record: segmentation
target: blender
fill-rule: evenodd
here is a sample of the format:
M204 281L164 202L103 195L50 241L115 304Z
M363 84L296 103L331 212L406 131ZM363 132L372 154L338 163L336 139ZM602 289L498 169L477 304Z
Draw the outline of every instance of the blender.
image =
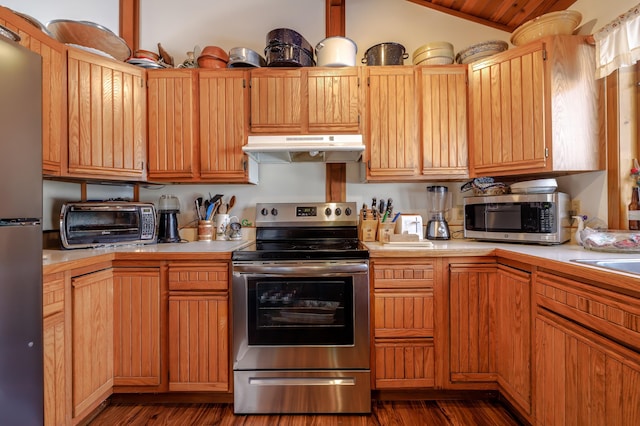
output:
M430 218L427 224L426 233L426 238L430 240L446 240L450 239L450 231L445 216L448 211L451 207L451 198L447 186L429 186L427 189L427 201L430 214Z
M159 221L158 228L158 243L175 243L181 241L178 228L178 222L177 215L180 210L179 199L174 195L162 195L159 200L158 207Z

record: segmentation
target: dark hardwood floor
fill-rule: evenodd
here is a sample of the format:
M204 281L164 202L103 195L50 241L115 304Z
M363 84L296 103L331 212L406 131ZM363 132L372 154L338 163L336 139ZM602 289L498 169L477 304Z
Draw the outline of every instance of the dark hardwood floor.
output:
M520 425L521 423L512 416L504 406L497 401L477 400L470 401L444 400L442 401L374 401L372 405L372 414L366 415L234 415L232 404L130 404L120 403L109 405L88 424L92 426L137 425L135 426L184 425L208 426L213 425L270 425L303 426L311 425L324 426L343 425L347 426L356 425L368 426L373 425L385 426L390 425L455 425L459 426L472 425L487 426Z

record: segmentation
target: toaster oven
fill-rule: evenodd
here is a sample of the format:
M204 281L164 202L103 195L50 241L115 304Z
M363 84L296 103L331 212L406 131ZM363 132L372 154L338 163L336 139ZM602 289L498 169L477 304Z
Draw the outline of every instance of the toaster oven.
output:
M107 201L103 202L76 202L66 203L62 206L60 218L60 233L62 246L67 249L132 244L152 244L157 242L156 225L156 211L153 203L126 202L120 201Z

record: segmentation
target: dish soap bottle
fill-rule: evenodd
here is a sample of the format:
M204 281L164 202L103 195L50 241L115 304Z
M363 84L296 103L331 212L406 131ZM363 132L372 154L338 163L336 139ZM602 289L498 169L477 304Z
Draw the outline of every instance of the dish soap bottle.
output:
M584 217L580 215L576 215L578 216L572 216L572 218L578 220L577 228L575 234L575 240L578 245L583 245L582 238L582 232L584 229Z

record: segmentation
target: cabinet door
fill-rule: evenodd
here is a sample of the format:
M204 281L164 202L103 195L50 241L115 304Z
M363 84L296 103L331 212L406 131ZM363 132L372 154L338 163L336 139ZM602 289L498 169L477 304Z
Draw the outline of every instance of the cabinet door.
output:
M114 321L114 386L160 386L161 366L160 330L161 326L160 301L160 277L158 268L119 268L114 270Z
M308 89L308 124L309 132L316 133L323 133L348 132L355 133L360 131L360 88L359 67L346 67L342 68L320 69L309 68L306 70Z
M192 180L198 176L197 161L198 118L197 99L197 71L189 69L177 70L151 70L147 71L148 127L148 176L150 180L168 180L173 181Z
M421 101L422 109L422 132L421 136L422 152L422 174L434 178L466 178L470 175L468 170L467 113L467 77L466 66L438 66L436 67L419 67Z
M146 151L146 103L145 70L139 67L117 62L69 47L68 54L68 88L69 174L78 177L106 176L112 179L140 179L144 178Z
M535 419L537 425L637 425L640 417L640 355L543 309L539 309L536 318L536 407Z
M545 52L543 43L534 43L518 50L518 54L499 55L500 59L481 61L470 66L470 148L470 175L513 174L527 172L544 171L547 163L548 149L547 130L545 126L551 126L545 120L546 109L550 101L545 95Z
M513 400L528 413L531 413L531 299L531 283L530 274L500 264L497 275L495 319L496 329L496 346L495 350L496 362L496 370L499 382L504 391L507 398Z
M492 340L496 337L493 328L494 319L492 309L496 291L496 265L470 264L450 265L449 278L449 300L450 346L449 357L450 381L454 383L495 381L496 362L493 350Z
M419 176L419 152L418 123L417 114L416 81L413 67L383 66L385 67L369 67L365 70L367 77L367 89L366 102L367 106L365 140L367 147L365 155L367 159L367 179L372 180L400 180Z
M247 156L243 153L242 148L246 143L247 136L248 82L248 72L237 70L200 70L200 146L201 176L203 181L217 181L243 183L248 181L248 169Z
M170 292L169 299L169 388L172 391L229 391L229 353L228 293L195 292Z
M113 367L113 279L112 270L109 269L72 278L72 392L73 418L82 418L95 408L112 393L113 379L114 372Z
M271 68L252 70L250 84L251 91L250 100L250 132L257 133L298 133L302 131L303 104L302 69L286 69L278 70Z
M43 173L48 175L60 176L63 172L63 154L66 150L67 123L66 86L66 57L65 46L47 35L27 21L4 8L0 8L0 23L21 36L20 44L40 55L42 59L42 98L43 106L42 113Z
M64 294L65 282L63 273L48 275L43 278L43 337L44 371L44 425L50 426L70 424L70 411L67 405L67 370L65 361L66 348L64 302Z

